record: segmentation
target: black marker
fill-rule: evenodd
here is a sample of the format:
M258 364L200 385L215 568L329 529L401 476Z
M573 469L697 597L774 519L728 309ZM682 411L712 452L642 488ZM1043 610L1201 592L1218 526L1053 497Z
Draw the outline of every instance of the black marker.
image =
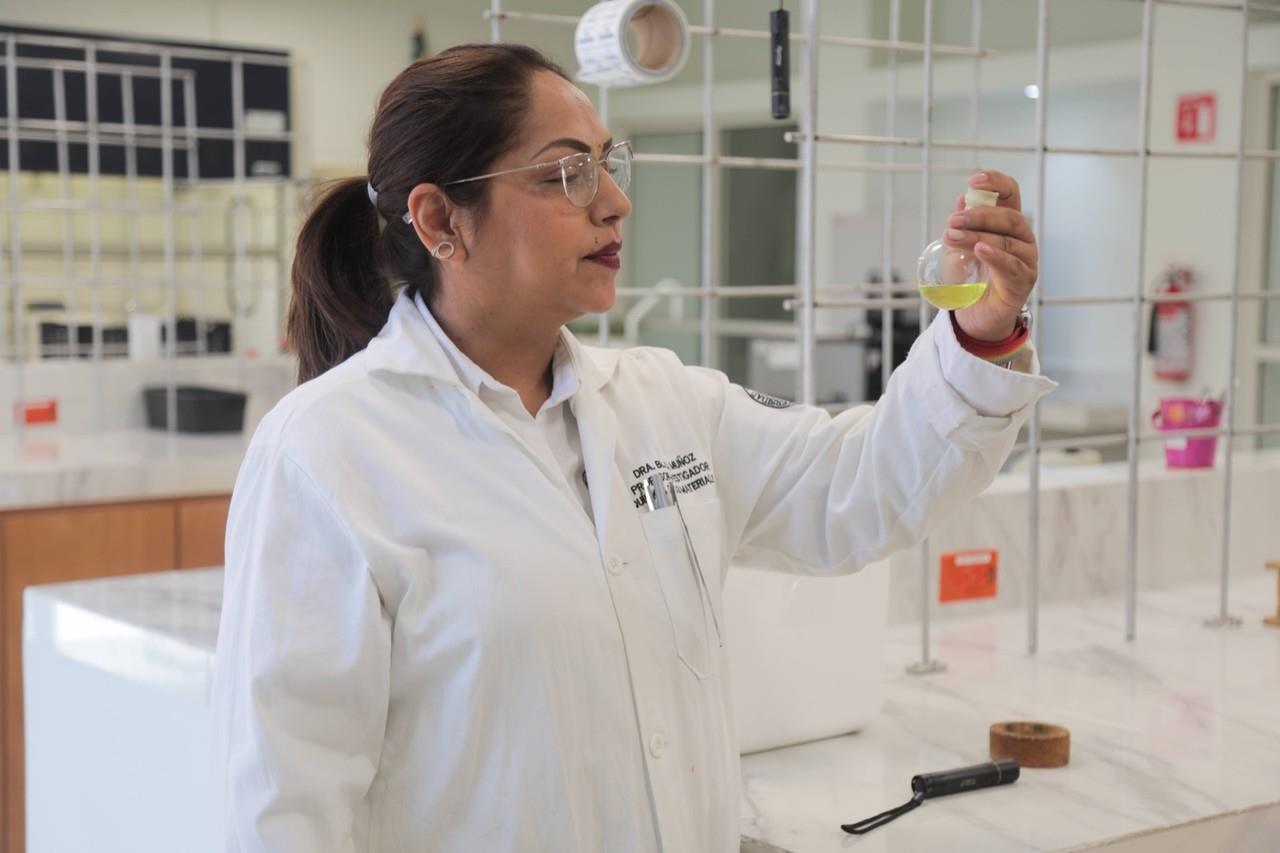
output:
M770 12L771 52L771 98L772 118L777 119L786 119L790 117L789 81L790 77L789 48L789 15L780 2L779 9Z

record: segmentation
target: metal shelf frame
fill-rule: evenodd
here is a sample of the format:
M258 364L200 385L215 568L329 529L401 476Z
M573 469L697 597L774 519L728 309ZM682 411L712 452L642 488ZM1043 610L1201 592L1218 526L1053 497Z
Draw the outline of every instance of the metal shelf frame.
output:
M804 0L801 27L790 36L801 58L801 84L797 92L800 129L785 136L798 146L799 159L724 157L714 150L713 47L717 38L767 38L767 32L717 27L714 0L704 0L702 25L688 27L690 35L704 40L704 150L702 156L637 154L637 163L701 166L704 180L702 286L665 289L619 288L619 296L679 297L700 296L703 302L702 363L711 365L713 299L781 297L795 314L800 363L796 394L802 403L814 403L815 312L824 309L858 307L882 309L885 382L892 365L892 310L919 305L923 329L930 309L920 298L892 299L893 293L910 293L914 289L880 285L817 287L814 267L816 175L821 170L886 173L882 281L889 282L896 174L964 173L967 168L933 165L934 150L1032 154L1035 158L1035 221L1038 229L1044 221L1046 159L1052 156L1135 157L1139 170L1137 272L1133 295L1068 297L1046 294L1043 283L1033 292L1032 308L1126 305L1133 315L1133 357L1126 432L1060 440L1042 439L1038 403L1030 419L1027 449L1031 452L1028 517L1030 533L1027 573L1027 652L1035 654L1039 643L1040 507L1041 454L1048 448L1128 446L1128 495L1125 576L1125 638L1136 637L1138 486L1138 445L1177 436L1220 436L1225 443L1218 613L1205 623L1212 627L1240 624L1228 611L1233 453L1235 437L1280 433L1280 425L1237 424L1234 410L1240 304L1280 299L1280 292L1241 293L1240 289L1241 195L1245 161L1275 161L1280 151L1244 149L1244 110L1248 63L1248 27L1250 12L1280 12L1280 3L1197 0L1142 0L1140 106L1134 148L1051 146L1046 141L1047 108L1050 96L1048 27L1050 0L1037 0L1036 63L1037 72L1036 143L1027 146L976 141L981 60L994 54L980 44L982 0L971 0L972 31L969 45L940 45L933 38L933 0L924 0L924 41L910 44L899 40L900 0L891 0L888 40L818 35L819 0ZM1146 201L1150 160L1168 158L1229 160L1235 163L1234 253L1228 291L1177 295L1176 300L1229 303L1231 309L1225 427L1215 429L1156 432L1141 429L1140 404L1144 308L1176 297L1145 293ZM1239 57L1241 108L1234 151L1202 152L1152 148L1149 141L1155 8L1161 5L1211 9L1239 15L1242 46ZM716 255L713 187L720 169L790 169L798 172L797 277L795 284L728 288L715 281L710 259ZM817 56L823 46L889 50L886 133L881 135L823 133L819 126ZM973 58L969 140L934 139L932 131L933 57L940 55ZM898 55L909 52L923 56L922 136L895 137ZM908 670L919 673L940 671L944 665L931 658L929 550L927 540L921 549L921 656ZM488 17L493 41L500 41L502 21L525 21L560 26L577 25L577 17L505 10L501 0L491 0ZM887 162L842 163L819 161L816 150L818 142L860 146L885 151ZM922 246L930 241L930 180L921 180ZM921 151L920 164L896 164L892 152L903 148ZM1043 324L1037 324L1034 335L1038 345ZM602 339L607 341L607 323L602 319Z
M270 52L217 50L116 39L96 39L9 31L1 35L8 115L0 120L0 140L8 155L6 211L8 226L0 237L0 290L4 290L10 332L1 356L13 367L15 399L24 400L28 392L26 325L31 315L24 303L24 291L61 289L67 317L93 317L92 343L85 348L89 368L100 367L111 345L103 343L104 293L128 293L137 300L142 291L162 304L162 321L175 330L179 294L196 293L198 329L208 321L207 291L222 290L233 314L253 307L271 289L279 311L286 289L285 219L294 212L285 195L301 183L295 179L261 178L246 174L246 142L293 142L293 132L246 128L244 121L244 66L290 66L291 58ZM174 67L175 59L214 60L231 64L232 128L200 127L196 116L195 71ZM20 141L54 142L58 167L56 194L24 194ZM54 119L22 119L17 116L19 70L41 69L52 72ZM203 139L231 141L234 171L229 179L201 179L197 143ZM158 125L136 122L132 79L147 78L159 80L160 116ZM23 214L52 213L61 220L61 240L23 243ZM98 115L98 79L103 74L121 78L121 121L105 122ZM86 146L88 172L83 177L89 198L71 196L70 145ZM67 76L82 74L85 88L85 120L67 118ZM245 233L248 219L268 213L275 217L274 252ZM207 214L224 218L226 243L207 251L199 218ZM125 175L103 175L100 149L103 144L124 147ZM79 58L38 58L19 55L19 46L71 48L83 53ZM122 241L103 241L103 219L108 215L124 215L127 234ZM28 272L23 260L62 256L61 273ZM159 150L160 177L139 175L138 153ZM143 245L140 222L141 215L160 216L160 240ZM215 204L178 196L214 187L223 188L231 198ZM246 194L252 186L274 188L274 201L255 208ZM189 347L168 334L162 356L170 360ZM156 65L108 61L112 54L156 57ZM206 279L201 269L207 262L223 262L226 274ZM175 153L185 153L188 177L180 180L175 173ZM87 249L76 240L76 218L88 225ZM178 230L186 218L191 223L180 258ZM196 358L211 356L200 333L194 346ZM169 424L175 425L176 394L168 394ZM176 115L174 85L181 87L183 114ZM113 193L122 187L124 199L102 197L107 181ZM77 299L81 290L88 290L88 308ZM79 344L68 343L72 355L81 355ZM26 427L18 420L13 427L21 433ZM78 268L87 260L87 274Z

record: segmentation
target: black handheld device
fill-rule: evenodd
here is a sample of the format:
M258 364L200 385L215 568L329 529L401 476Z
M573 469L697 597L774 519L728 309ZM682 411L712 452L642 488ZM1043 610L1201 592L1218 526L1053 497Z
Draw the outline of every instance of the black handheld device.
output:
M926 799L978 789L1010 784L1019 778L1020 766L1015 759L1002 759L952 770L914 776L911 781L913 796L907 803L858 822L840 826L846 832L860 835L882 826L917 807Z
M1004 759L947 771L917 775L911 779L912 791L922 793L925 799L1005 784L1009 784L1019 779L1020 769L1018 762L1012 759Z
M790 117L790 105L789 14L780 3L779 8L770 12L771 78L771 114L774 119L786 119Z

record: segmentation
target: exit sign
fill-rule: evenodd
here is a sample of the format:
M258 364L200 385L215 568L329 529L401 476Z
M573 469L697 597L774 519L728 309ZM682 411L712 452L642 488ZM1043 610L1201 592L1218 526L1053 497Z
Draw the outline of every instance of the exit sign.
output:
M1216 125L1216 95L1212 93L1181 94L1177 100L1176 127L1176 137L1178 141L1191 142L1205 142L1214 140Z

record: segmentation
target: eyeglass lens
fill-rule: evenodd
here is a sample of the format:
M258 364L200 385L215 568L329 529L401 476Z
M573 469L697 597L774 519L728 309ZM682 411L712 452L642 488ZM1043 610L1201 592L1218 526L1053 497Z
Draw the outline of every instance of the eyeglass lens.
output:
M600 165L604 166L617 186L625 192L629 186L631 175L631 155L628 147L619 147L612 150L604 163L587 154L576 155L562 161L562 179L565 192L571 203L579 207L589 206L595 198L598 189Z

